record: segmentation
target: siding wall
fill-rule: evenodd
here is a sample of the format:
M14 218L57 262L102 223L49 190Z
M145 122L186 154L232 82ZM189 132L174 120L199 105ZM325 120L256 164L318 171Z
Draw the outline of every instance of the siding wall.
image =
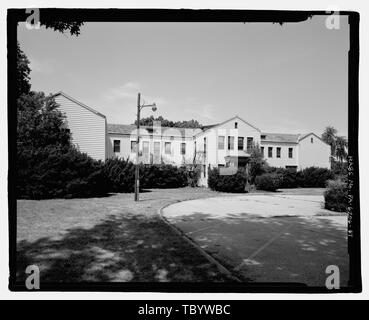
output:
M325 143L315 136L311 134L299 142L299 169L301 170L307 167L315 166L325 168L330 168L330 146ZM311 143L311 137L314 140Z
M67 125L70 130L72 138L72 142L76 145L81 152L85 152L93 158L99 160L105 160L107 156L106 149L107 142L106 139L106 121L105 117L96 114L91 111L67 98L62 95L55 96L55 100L59 105L59 110L66 114Z
M298 150L299 148L298 144L288 143L265 142L261 142L261 147L264 147L264 158L270 166L275 167L281 167L285 168L287 166L298 166L299 160L299 154ZM272 152L272 156L270 159L268 156L268 150L269 146L273 148ZM281 147L281 157L277 159L277 147ZM288 149L293 148L292 158L289 158Z

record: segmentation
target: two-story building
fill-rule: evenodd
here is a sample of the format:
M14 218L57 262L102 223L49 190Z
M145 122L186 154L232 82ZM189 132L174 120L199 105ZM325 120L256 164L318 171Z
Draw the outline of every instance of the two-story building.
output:
M159 123L155 123L152 127L142 126L139 133L139 162L148 163L167 163L175 165L191 164L194 160L201 165L202 171L200 185L207 185L207 167L241 166L245 164L250 155L250 149L255 146L259 146L264 157L270 166L289 168L299 170L312 166L330 168L330 146L321 140L319 136L313 133L303 134L265 133L237 115L223 122L197 129L187 128L171 128L161 127ZM66 116L66 123L71 131L73 143L82 151L94 158L102 160L113 157L120 157L136 161L137 135L137 129L135 125L113 124L108 124L105 116L88 106L59 91L54 97L60 109Z

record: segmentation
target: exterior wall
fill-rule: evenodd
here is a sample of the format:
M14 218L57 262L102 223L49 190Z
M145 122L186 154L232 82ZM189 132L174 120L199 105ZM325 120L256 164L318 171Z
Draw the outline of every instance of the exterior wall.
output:
M309 167L314 166L324 168L330 168L330 146L313 134L311 134L299 141L299 170Z
M299 151L298 153L299 148L298 144L294 143L287 143L267 142L261 142L261 147L264 147L264 158L270 166L275 167L281 167L285 168L287 166L294 166L298 167L299 161ZM273 150L272 156L273 157L269 158L268 153L268 148L272 146ZM281 157L277 159L277 147L281 147ZM289 148L293 148L292 157L293 158L289 158Z
M66 115L66 121L67 125L70 130L73 142L81 152L85 152L93 158L99 160L105 160L107 156L106 144L107 146L106 135L107 128L106 119L104 116L97 114L60 94L55 96L55 100L59 105L58 109Z
M194 154L194 148L192 132L189 134L182 135L178 130L171 128L162 128L161 132L150 134L145 130L141 129L139 148L140 154L139 161L145 163L159 163L163 162L168 164L179 165L192 163ZM117 156L117 157L128 158L132 161L136 162L136 154L135 150L131 150L131 142L136 140L136 130L133 130L130 135L117 134L109 133L110 157ZM120 140L120 153L114 153L113 146L115 140ZM181 144L185 142L185 154L181 155ZM170 153L166 153L165 146L166 143L170 143ZM155 154L155 143L159 143L159 154ZM148 145L148 153L144 152L143 147L146 142Z
M195 136L194 141L196 141L196 147L197 151L204 152L204 138L206 138L206 157L201 157L202 165L202 172L199 184L202 186L207 186L207 167L218 167L218 165L225 165L226 163L225 157L229 155L234 156L238 155L238 137L244 137L244 143L241 150L247 151L247 137L253 138L253 142L260 145L260 131L244 122L242 119L235 117L227 122L206 131ZM234 147L232 150L228 150L228 137L230 136L234 137ZM219 136L224 136L224 149L219 150L218 145ZM235 122L237 122L237 129L235 129Z

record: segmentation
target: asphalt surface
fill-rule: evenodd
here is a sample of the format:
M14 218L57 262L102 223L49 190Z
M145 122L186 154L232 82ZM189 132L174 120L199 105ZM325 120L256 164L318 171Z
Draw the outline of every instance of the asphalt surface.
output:
M183 232L202 248L225 266L229 270L244 281L258 282L283 282L305 284L309 286L320 287L325 286L327 265L338 265L340 272L340 287L347 286L349 267L349 257L347 253L347 216L339 214L323 209L323 195L302 195L280 194L271 195L261 194L248 194L237 196L210 198L180 202L169 206L163 209L162 213L165 218Z

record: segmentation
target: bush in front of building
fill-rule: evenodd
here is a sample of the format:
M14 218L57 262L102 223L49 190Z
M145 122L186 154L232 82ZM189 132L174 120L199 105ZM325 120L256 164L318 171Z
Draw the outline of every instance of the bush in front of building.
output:
M32 149L33 148L17 150L17 198L31 199L70 198L98 197L108 194L108 187L103 170L103 166L102 162L94 160L86 154L80 152L72 146L55 146L51 145L44 148Z
M110 158L105 161L104 168L104 172L107 182L109 185L109 191L116 193L121 193L132 192L134 191L135 171L135 166L132 162L127 159L119 158Z
M159 188L180 188L188 185L188 175L189 173L186 167L179 167L168 164L140 164L139 168L140 190L144 189ZM111 192L134 192L135 170L135 164L127 159L119 158L113 158L111 159L107 159L104 166L104 172Z
M329 180L327 183L327 188L324 194L325 204L325 208L332 211L343 212L347 212L348 202L348 190L347 183L339 179L335 180Z
M173 165L167 164L154 164L150 165L146 164L140 166L140 180L141 188L179 188L184 187L188 185L187 172L186 167L178 167Z
M266 173L256 177L255 181L255 185L258 190L271 191L273 192L280 188L281 180L282 178L280 174L274 173Z
M218 168L208 169L208 187L213 190L218 191L224 192L241 193L246 192L245 189L247 178L246 172L244 168L239 168L235 174L231 175L221 175Z
M300 171L296 171L295 169L280 168L274 167L268 167L265 169L266 173L274 173L280 176L280 181L279 188L324 188L328 180L333 179L334 175L332 171L328 169L324 168L314 167L309 167L304 169Z
M334 176L331 170L325 168L313 167L309 167L302 170L297 173L298 186L300 187L311 188L324 188L326 185L327 181L333 179Z

